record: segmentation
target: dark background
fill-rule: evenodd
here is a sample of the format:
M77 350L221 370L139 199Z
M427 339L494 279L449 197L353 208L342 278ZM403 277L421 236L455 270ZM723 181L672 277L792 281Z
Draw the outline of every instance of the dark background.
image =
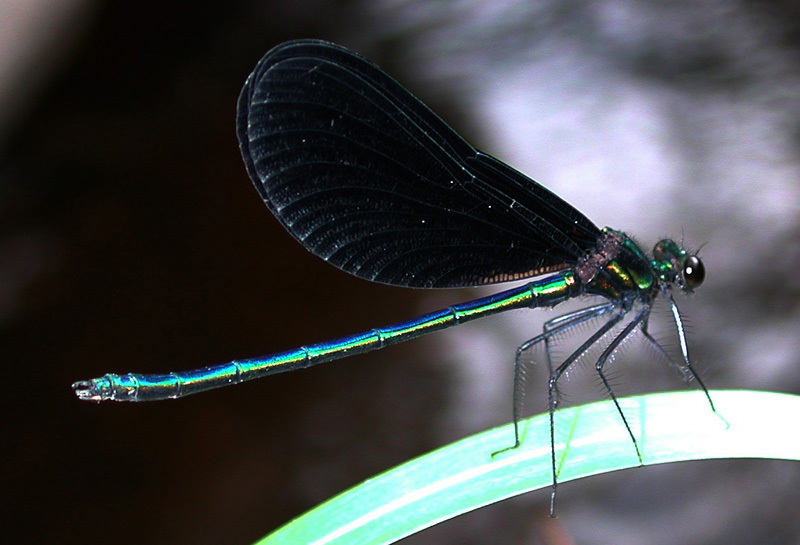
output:
M2 531L5 541L27 543L250 543L329 497L392 466L453 440L507 421L513 349L539 327L540 317L517 313L379 352L177 401L149 404L80 403L68 387L74 381L110 372L179 370L282 350L383 325L478 296L471 291L429 292L376 285L350 277L307 253L272 219L246 177L234 133L235 103L242 83L264 51L286 39L312 37L340 42L376 62L410 88L471 141L528 172L602 224L629 229L644 241L685 228L696 248L703 242L710 285L681 306L693 324L692 347L710 387L800 391L798 368L798 169L800 144L798 11L792 2L717 2L701 11L678 2L665 14L608 2L479 3L460 8L436 2L307 1L219 2L54 3L31 16L16 11L17 65L5 75L0 172L0 341L3 353ZM646 468L563 485L559 520L547 519L547 492L531 494L456 519L409 539L407 543L674 543L798 543L800 471L793 462L719 461ZM515 73L515 63L546 63L576 43L609 62L607 72L625 74L643 88L673 91L661 104L675 120L678 155L649 160L682 165L686 187L655 192L623 168L585 167L615 191L586 187L570 194L577 181L532 169L565 160L556 144L541 152L535 114L516 114L535 133L506 136L480 92L503 85L498 73ZM730 125L709 113L717 102L729 100L742 125ZM681 383L667 372L638 389L680 389ZM539 162L503 149L508 137ZM580 134L583 126L555 116L570 135ZM608 148L624 157L626 143L609 136ZM630 118L621 118L621 133L638 134ZM567 70L553 70L551 81L570 81ZM764 148L738 148L730 142L764 142ZM538 107L561 112L557 98ZM761 25L753 40L748 24ZM590 392L603 396L589 378Z

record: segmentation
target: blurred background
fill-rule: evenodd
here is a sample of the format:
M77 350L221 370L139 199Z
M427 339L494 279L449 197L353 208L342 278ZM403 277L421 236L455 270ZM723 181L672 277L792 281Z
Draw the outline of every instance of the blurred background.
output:
M315 505L379 472L458 438L509 422L513 351L556 311L520 311L474 323L392 348L185 399L151 404L82 404L71 394L70 383L110 372L179 370L279 351L384 325L492 292L488 290L432 291L392 288L354 279L307 253L271 217L245 174L234 131L235 105L242 82L265 51L288 38L313 37L339 42L378 63L472 142L545 184L600 225L624 229L649 249L661 236L683 237L688 247L701 250L709 278L695 296L677 299L690 325L690 345L696 365L710 388L748 388L800 393L800 10L796 1L723 1L654 3L621 0L465 1L460 2L293 0L206 2L97 2L89 0L6 0L0 9L0 343L3 355L2 531L8 543L250 543ZM565 484L560 489L558 519L547 518L548 491L533 493L457 518L403 541L410 544L547 543L800 544L800 465L788 461L736 460L687 463L636 469ZM672 370L633 348L619 361L619 394L687 388ZM569 377L569 401L605 397L590 371ZM529 380L532 412L546 409L544 374L538 368ZM797 415L786 415L788 426L797 426Z

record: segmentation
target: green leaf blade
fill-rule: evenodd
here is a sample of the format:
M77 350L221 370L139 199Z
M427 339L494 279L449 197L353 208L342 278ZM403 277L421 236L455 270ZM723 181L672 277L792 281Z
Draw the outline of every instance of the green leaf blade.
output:
M260 541L259 545L291 544L338 545L381 545L391 543L444 520L504 499L551 485L549 417L545 414L523 421L523 445L492 457L492 453L507 448L514 438L511 425L492 429L454 443L398 466L343 493L292 521ZM800 442L791 431L800 412L800 396L753 391L711 391L718 413L713 412L701 391L654 394L620 399L621 405L637 438L644 465L714 458L767 458L800 460ZM582 477L639 466L639 460L628 434L611 401L558 410L556 445L560 484Z

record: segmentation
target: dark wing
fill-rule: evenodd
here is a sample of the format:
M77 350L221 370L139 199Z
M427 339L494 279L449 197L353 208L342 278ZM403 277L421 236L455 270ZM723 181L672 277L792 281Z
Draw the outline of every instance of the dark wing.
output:
M237 129L241 150L249 175L268 207L294 237L315 254L343 270L366 279L394 285L416 287L461 287L518 279L566 267L595 246L600 231L586 217L547 189L496 159L473 148L419 100L374 64L339 46L313 39L283 43L264 55L245 84L238 103Z

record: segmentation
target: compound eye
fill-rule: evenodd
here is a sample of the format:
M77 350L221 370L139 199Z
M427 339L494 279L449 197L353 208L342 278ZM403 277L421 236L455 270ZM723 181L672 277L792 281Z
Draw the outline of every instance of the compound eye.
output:
M684 262L682 275L686 286L690 289L694 289L700 286L704 282L705 276L705 268L701 260L696 256L693 255L686 258Z

